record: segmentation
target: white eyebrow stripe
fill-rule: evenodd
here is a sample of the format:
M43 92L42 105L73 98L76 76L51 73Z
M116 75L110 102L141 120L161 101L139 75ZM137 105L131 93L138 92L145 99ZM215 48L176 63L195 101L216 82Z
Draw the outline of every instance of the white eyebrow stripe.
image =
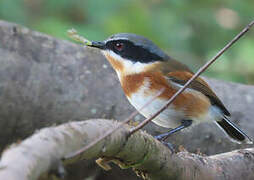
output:
M107 39L106 42L117 40L128 40L128 38L109 38L111 39Z

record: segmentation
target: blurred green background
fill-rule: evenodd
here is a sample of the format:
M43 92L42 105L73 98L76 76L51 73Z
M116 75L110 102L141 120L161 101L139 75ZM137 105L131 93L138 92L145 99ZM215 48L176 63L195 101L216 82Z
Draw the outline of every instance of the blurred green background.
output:
M73 28L77 29L79 33L91 40L100 40L104 39L112 34L120 32L131 32L146 36L166 51L171 56L187 64L194 70L196 70L209 59L213 56L245 26L252 20L254 20L253 10L254 4L254 0L246 0L242 1L238 0L176 0L0 0L0 17L1 19L21 24L38 31L49 34L61 39L68 39L66 33L67 29ZM249 84L254 84L254 27L250 32L221 57L205 74L210 77Z

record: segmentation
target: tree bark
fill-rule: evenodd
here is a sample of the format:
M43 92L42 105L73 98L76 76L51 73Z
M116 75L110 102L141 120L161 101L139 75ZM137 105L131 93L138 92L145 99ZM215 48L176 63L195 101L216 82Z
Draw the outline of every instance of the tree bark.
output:
M254 179L254 148L249 149L239 150L211 156L203 156L186 152L173 153L165 146L148 134L142 131L140 131L128 137L130 127L126 125L108 137L78 156L62 161L61 159L87 145L102 135L110 129L115 128L119 122L102 119L94 119L81 122L71 122L55 127L45 128L36 133L22 142L11 147L4 152L0 162L0 179L17 180L33 180L37 179L44 174L48 172L63 172L62 163L66 164L72 163L86 159L103 157L99 162L102 167L109 168L108 162L114 162L123 168L133 168L135 172L147 179L156 179L160 180L167 179L188 179L192 180L211 179L228 179L232 180L247 179Z

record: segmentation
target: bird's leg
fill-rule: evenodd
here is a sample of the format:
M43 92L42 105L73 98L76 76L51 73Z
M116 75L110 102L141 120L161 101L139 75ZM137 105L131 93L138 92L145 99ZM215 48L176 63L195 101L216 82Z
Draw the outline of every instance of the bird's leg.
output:
M165 145L168 147L169 147L170 150L174 152L174 148L172 144L164 141L170 136L170 135L183 129L190 126L192 124L192 120L182 120L181 123L181 125L173 129L172 129L168 132L155 136L156 139L160 141Z
M171 134L175 134L174 133L179 131L185 128L190 126L192 124L192 120L182 120L181 125L173 129L172 129L169 131L165 133L155 136L156 139L160 141L162 140L166 140Z

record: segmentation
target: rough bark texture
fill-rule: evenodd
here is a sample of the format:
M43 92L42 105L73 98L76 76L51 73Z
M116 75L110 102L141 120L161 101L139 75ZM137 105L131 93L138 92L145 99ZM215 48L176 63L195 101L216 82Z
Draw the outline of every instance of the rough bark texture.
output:
M1 104L0 111L0 149L3 149L6 145L32 134L37 129L43 127L75 120L80 120L92 118L105 118L122 120L130 114L134 109L127 101L122 91L116 75L108 63L98 51L80 46L66 41L56 39L28 29L19 25L6 22L0 20L0 100ZM254 103L254 86L249 86L208 79L208 82L232 114L232 120L235 122L252 137L254 137L254 124L252 123L254 115L253 107ZM172 143L183 146L190 151L195 152L198 148L202 152L209 155L249 146L234 144L228 140L217 126L212 123L205 123L189 129L181 133L176 134L169 139ZM146 128L149 133L156 134L166 130L156 126L151 123ZM136 120L143 119L140 115Z
M214 179L228 179L235 180L244 179L249 180L254 178L254 149L250 149L240 150L212 156L202 156L185 152L181 152L173 155L168 148L148 134L141 131L139 131L128 138L130 127L124 126L107 138L104 139L99 143L78 156L64 161L64 163L73 163L85 159L103 157L101 166L105 167L109 166L108 162L112 161L125 168L129 168L133 167L135 171L142 175L147 179L160 180L169 179L182 180L187 179L191 180ZM43 129L14 147L10 148L4 152L0 162L0 179L17 180L36 180L43 174L50 172L56 172L60 169L63 171L61 159L67 155L78 150L103 134L110 129L114 128L119 124L115 121L97 119L80 122L73 122L55 127L47 128Z

